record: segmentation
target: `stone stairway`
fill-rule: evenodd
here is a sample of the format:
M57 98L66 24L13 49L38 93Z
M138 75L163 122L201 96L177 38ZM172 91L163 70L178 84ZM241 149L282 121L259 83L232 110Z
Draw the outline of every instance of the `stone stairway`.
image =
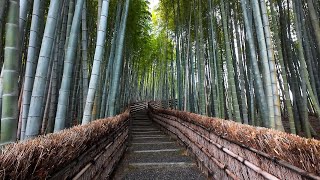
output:
M203 173L197 168L195 163L191 157L187 156L186 150L175 141L161 131L148 117L147 110L142 110L131 114L132 122L130 133L131 136L128 149L120 163L112 179L122 179L131 180L135 179L139 180L156 179L162 180L173 179L177 180L196 179L206 179Z

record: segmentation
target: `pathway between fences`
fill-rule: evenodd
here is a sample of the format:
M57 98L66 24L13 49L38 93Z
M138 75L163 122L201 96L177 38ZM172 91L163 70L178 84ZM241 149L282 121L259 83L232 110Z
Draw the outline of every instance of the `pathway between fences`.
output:
M177 141L168 135L161 131L159 127L148 118L147 109L144 109L136 112L132 112L131 116L132 120L131 129L131 135L128 149L118 167L113 177L115 179L137 179L141 180L158 179L193 180L191 179L197 180L206 179L205 175L198 169L195 161L188 154L186 150L183 146L179 145Z
M173 102L142 102L132 104L128 110L117 116L99 120L83 126L78 126L56 133L17 143L6 145L2 150L0 156L0 179L127 179L242 179L269 179L274 180L281 179L296 180L313 179L320 180L320 141L313 139L307 139L275 130L245 125L225 120L203 116L197 114L174 110L170 110Z

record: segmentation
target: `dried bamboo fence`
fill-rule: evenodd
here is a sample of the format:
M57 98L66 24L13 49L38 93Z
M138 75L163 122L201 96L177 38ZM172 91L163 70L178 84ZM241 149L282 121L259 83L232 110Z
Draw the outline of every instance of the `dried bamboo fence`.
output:
M82 126L77 126L60 132L47 135L23 142L7 145L0 154L0 179L89 179L97 179L108 178L111 174L117 163L120 159L126 147L129 129L129 111L114 117L95 121L89 124Z
M311 179L320 179L320 141L312 139L307 139L297 136L269 129L245 125L233 122L180 111L160 109L161 105L155 101L149 104L149 116L162 127L162 129L174 136L184 144L192 155L198 160L199 167L210 177L217 179L286 179L290 180Z

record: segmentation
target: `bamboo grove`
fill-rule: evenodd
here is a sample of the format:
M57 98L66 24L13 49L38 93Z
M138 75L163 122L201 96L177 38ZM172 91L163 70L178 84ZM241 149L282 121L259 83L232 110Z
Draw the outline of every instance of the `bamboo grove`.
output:
M320 31L319 26L320 4L319 0L239 0L235 1L215 0L193 0L189 1L177 0L160 0L160 5L153 13L153 20L156 30L153 35L157 44L153 66L147 70L141 65L140 70L149 74L142 73L141 77L145 94L151 99L163 100L177 99L177 109L232 120L241 123L266 127L301 135L308 137L316 136L319 131L320 110L319 106L320 90L320 63L319 59L320 51Z
M241 123L270 128L310 137L317 137L320 125L320 70L320 4L320 0L160 0L156 9L150 10L148 0L0 0L0 63L1 67L0 84L1 144L33 138L45 134L56 132L77 125L86 124L96 119L113 116L121 112L132 102L140 101L161 100L166 107L232 120ZM169 107L168 100L177 100L177 104Z
M0 63L2 67L0 84L1 102L1 144L33 138L41 135L59 131L80 124L87 124L93 120L113 116L124 110L131 100L130 98L131 92L128 86L133 81L134 63L141 54L140 49L144 47L150 26L150 15L147 2L143 0L88 0L0 0Z

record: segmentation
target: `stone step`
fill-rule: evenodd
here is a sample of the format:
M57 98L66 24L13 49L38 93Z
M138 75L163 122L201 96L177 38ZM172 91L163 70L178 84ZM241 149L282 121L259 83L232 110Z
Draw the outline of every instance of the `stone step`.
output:
M149 131L141 132L135 132L135 131L131 133L134 134L154 134L152 133L156 134L159 133L163 134L161 131L157 130L153 131Z
M180 162L191 163L193 162L191 158L190 157L185 155L186 153L185 151L180 149L180 150L171 151L153 152L141 152L139 153L133 152L129 154L128 159L130 163L150 163L169 162L173 163L176 162Z
M142 119L149 119L148 115L138 114L134 114L136 115L131 115L131 118L137 119L141 118Z
M190 167L196 166L196 164L192 162L191 163L185 162L162 162L158 163L129 163L129 166L140 167L147 168L151 168L158 167L156 168L163 167L169 167L167 166L174 167L188 167L192 166Z
M132 119L132 123L154 123L152 121L148 120L144 120L134 119L133 121Z
M172 141L169 141L165 142L144 142L138 143L140 142L134 142L130 144L134 145L153 145L168 144L174 144L177 142Z
M162 134L158 135L160 134L149 134L145 135L147 134L137 135L136 134L131 136L134 138L139 137L168 137L166 135Z
M175 142L165 142L163 143L148 143L150 144L144 143L136 143L134 144L132 143L128 150L133 151L151 150L168 149L178 149L182 147L178 146Z
M158 129L154 127L155 128L132 128L131 130L134 132L140 132L145 131L143 132L147 131L151 131L158 130Z
M156 128L156 126L154 125L132 125L132 129L133 128L143 127L141 128L151 127Z
M152 125L155 123L149 122L133 122L132 125Z
M155 135L153 136L160 135L164 135L164 133L160 132L145 131L143 132L133 132L132 131L131 136L140 136L145 135L143 136L148 136L151 135L149 136Z
M151 123L134 123L130 125L134 126L155 126L155 124Z
M153 121L147 120L133 120L132 123L153 123Z
M170 152L178 152L183 150L181 149L177 149L177 148L175 149L159 149L149 150L151 149L145 150L134 150L133 153L155 153Z
M136 139L138 138L132 138L131 142L132 141L134 143L150 143L154 142L155 143L168 142L172 140L168 137L164 137L162 138L142 138L142 139L140 138Z
M132 123L153 123L153 121L147 120L136 120L132 121Z
M138 137L133 137L133 140L148 139L154 140L155 139L167 139L170 137L164 136L155 136L157 137L148 136L150 137L146 136L142 136Z
M128 172L123 177L119 177L119 179L128 180L148 180L152 179L161 180L204 180L206 179L204 175L200 173L199 172L199 171L193 164L181 166L168 165L156 166L151 165L147 166L143 166L143 167L135 165L130 165L129 163L129 168L125 170Z
M153 122L151 121L133 121L132 124L153 124Z
M132 126L132 130L135 131L141 131L139 130L146 131L154 130L158 129L154 126Z

